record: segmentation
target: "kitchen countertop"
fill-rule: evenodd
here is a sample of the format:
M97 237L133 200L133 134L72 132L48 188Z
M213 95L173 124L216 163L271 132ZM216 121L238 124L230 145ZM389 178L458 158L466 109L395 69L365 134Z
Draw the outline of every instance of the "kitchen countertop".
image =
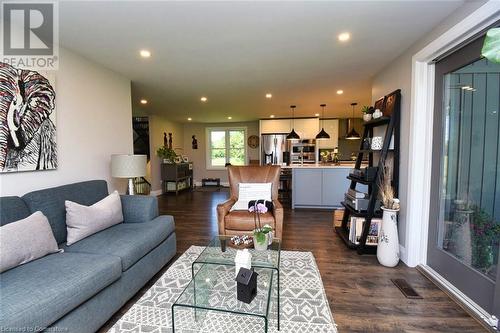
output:
M345 164L337 165L330 163L319 163L311 164L313 163L309 164L295 164L288 166L282 166L283 169L336 169L350 169L354 168L355 163L349 164Z

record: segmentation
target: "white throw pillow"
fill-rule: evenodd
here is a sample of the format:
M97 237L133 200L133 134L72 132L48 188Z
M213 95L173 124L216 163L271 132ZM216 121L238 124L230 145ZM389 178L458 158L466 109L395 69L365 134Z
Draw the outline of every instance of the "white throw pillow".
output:
M249 201L262 199L271 201L272 183L240 183L239 186L238 200L231 209L231 211L236 210L248 210L248 205Z
M117 191L115 191L98 202L90 206L83 205L67 200L65 201L66 211L67 239L67 246L71 245L93 234L117 224L123 222L123 216L120 196Z
M10 269L29 262L55 252L59 252L58 246L47 218L42 212L38 211L28 217L14 222L9 223L0 227L0 273Z

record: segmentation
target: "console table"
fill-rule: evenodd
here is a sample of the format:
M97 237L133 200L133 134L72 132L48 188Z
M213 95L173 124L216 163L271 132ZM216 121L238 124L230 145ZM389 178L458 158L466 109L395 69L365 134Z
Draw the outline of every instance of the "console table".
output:
M176 163L174 164L162 163L161 166L162 193L176 192L176 196L180 191L193 188L193 163L189 162L187 163Z

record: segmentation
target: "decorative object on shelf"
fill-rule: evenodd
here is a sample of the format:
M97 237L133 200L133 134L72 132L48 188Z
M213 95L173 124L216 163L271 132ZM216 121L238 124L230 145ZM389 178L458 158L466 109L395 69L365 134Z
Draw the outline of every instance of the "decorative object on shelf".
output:
M481 52L481 55L490 61L494 63L500 63L500 28L492 28L487 31L484 42Z
M346 139L351 140L356 140L360 139L360 134L354 129L354 125L353 125L351 120L350 122L348 118L348 123L351 123L351 129L348 133L346 137ZM354 102L350 104L352 107L352 115L353 115L352 119L354 119L355 110L355 106L357 106L357 102Z
M287 135L286 139L289 140L299 140L300 138L300 136L295 132L294 127L294 114L296 106L295 105L291 105L290 108L292 112L292 131Z
M322 128L320 132L316 135L316 139L319 140L321 140L330 139L330 135L324 130L324 116L326 104L321 104L320 106L322 109Z
M158 148L156 153L159 158L163 160L163 163L170 163L170 164L174 163L175 159L176 159L177 155L173 149L166 147L168 146L163 146L159 148Z
M382 203L382 207L383 213L382 222L377 250L377 258L380 264L387 267L395 267L398 263L400 258L397 222L397 214L400 209L400 203L398 199L394 197L394 189L391 184L392 172L390 168L384 166L382 172L382 180L379 185L380 189L379 190Z
M248 249L245 249L241 250L237 250L234 261L235 263L235 276L236 278L241 268L244 268L250 270L251 268L251 260L252 256Z
M173 147L172 142L173 144L172 133L168 133L168 148L172 149Z
M128 178L128 184L126 193L130 195L135 195L134 178L140 177L144 177L146 175L146 171L147 155L136 155L116 154L111 156L111 171L112 177L119 178Z
M192 149L198 149L198 142L196 138L196 135L192 135Z
M253 149L255 149L259 147L259 141L260 141L258 136L256 135L252 135L248 137L247 142L248 146Z
M183 161L182 162L182 157L180 156L176 156L174 162L177 163L182 163Z
M8 64L0 62L1 91L0 96L0 172L5 173L25 171L37 171L57 169L56 120L56 95L54 87L55 75L49 72L42 74L38 72L16 68Z
M373 116L373 119L377 119L383 116L383 114L381 110L379 109L375 109L372 116Z
M366 122L370 121L372 118L373 108L370 106L363 106L361 112L362 110L363 116L363 120Z
M168 141L167 134L168 133L164 132L163 139L163 145L164 147L168 147Z
M373 136L375 137L371 138L371 149L374 150L381 150L383 146L383 138L379 136Z
M258 274L251 270L245 268L241 268L238 273L236 278L237 286L237 299L242 302L250 304L255 297L257 293L257 278Z
M189 161L189 157L185 155L182 155L182 162L184 163L188 163Z

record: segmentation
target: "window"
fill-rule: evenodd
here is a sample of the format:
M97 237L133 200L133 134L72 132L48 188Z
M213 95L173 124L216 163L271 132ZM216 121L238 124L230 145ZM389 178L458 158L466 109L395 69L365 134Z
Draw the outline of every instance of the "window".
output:
M229 163L233 165L245 165L247 160L245 143L246 141L246 128L207 128L207 169L220 169L225 167L226 163Z

